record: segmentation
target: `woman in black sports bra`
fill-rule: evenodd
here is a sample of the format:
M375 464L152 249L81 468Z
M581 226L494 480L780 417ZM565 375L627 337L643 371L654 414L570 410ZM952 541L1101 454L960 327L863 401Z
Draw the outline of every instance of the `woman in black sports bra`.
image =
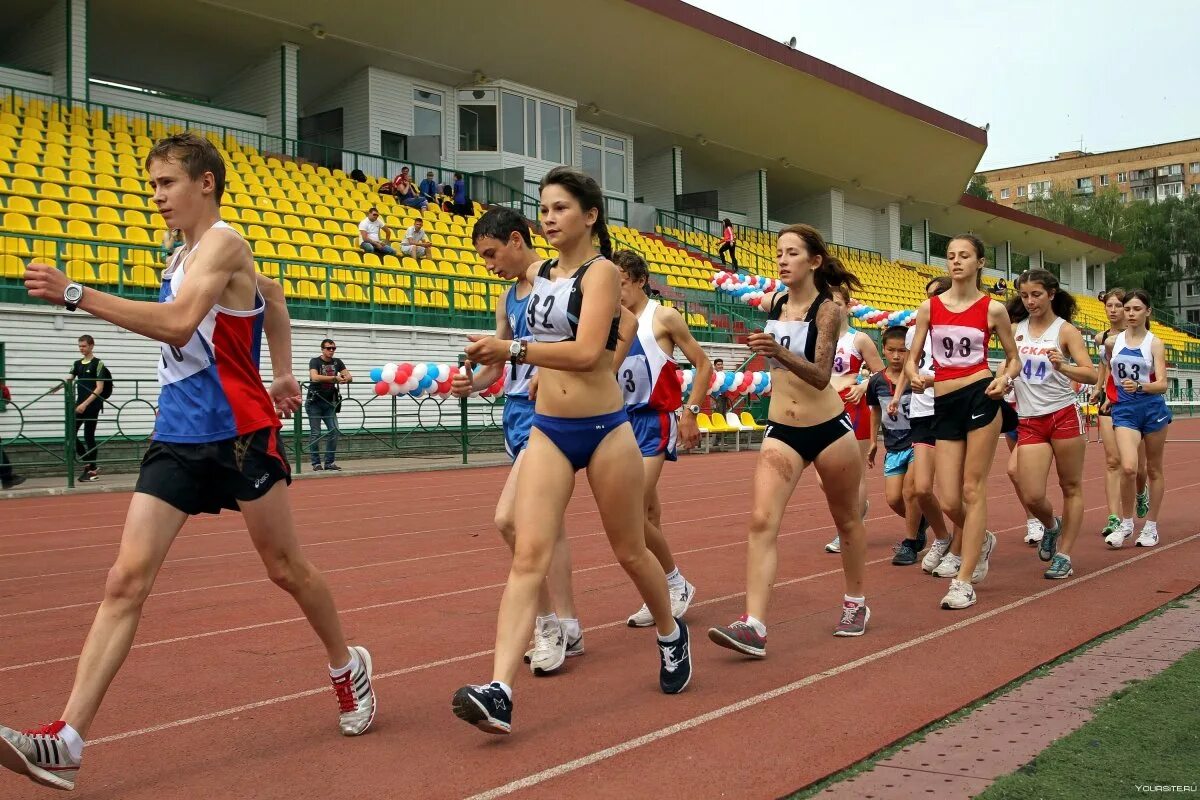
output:
M865 565L865 530L857 495L864 465L843 401L831 384L833 356L844 311L829 299L830 286L860 287L860 283L828 250L820 234L808 225L791 225L779 231L777 257L781 281L790 291L764 295L760 304L770 315L765 331L749 336L750 349L766 358L771 371L772 388L768 424L752 482L753 509L748 540L746 613L731 625L709 629L709 638L717 644L761 659L766 653L766 612L777 565L777 539L782 517L802 472L811 462L817 469L834 523L840 536L845 588L841 618L833 634L844 637L864 634L870 614L863 593Z
M603 192L592 178L566 167L557 167L541 182L541 224L546 239L559 251L559 258L531 264L528 276L534 287L526 311L532 342L511 342L474 334L466 350L469 361L488 365L510 360L514 365L531 364L538 368L539 385L532 428L517 481L515 552L499 611L492 683L464 686L453 695L454 714L488 733L511 732L512 687L532 632L539 588L546 577L555 540L575 485L575 473L584 467L613 551L651 610L658 634L661 691L670 695L684 690L691 678L687 626L671 617L671 605L663 566L645 546L642 456L625 412L624 398L613 371L621 312L619 271L609 259L612 250L605 222ZM592 238L599 237L599 254Z

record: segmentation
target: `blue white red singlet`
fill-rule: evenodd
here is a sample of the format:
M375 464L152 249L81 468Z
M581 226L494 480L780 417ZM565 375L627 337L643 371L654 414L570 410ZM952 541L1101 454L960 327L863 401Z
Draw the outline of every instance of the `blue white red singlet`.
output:
M231 310L218 305L211 307L183 349L162 343L158 374L161 389L153 439L167 443L195 444L222 441L269 427L280 427L281 423L259 373L259 358L266 302L256 288L254 309L246 311ZM163 274L159 302L172 303L178 295L185 281L187 263L203 242L191 248L180 248ZM217 222L212 229L232 230L225 222Z

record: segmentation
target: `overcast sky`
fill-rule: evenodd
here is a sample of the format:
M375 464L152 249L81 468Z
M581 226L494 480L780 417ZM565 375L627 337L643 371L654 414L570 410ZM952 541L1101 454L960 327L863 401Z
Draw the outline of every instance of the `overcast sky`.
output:
M1005 0L919 0L914 4L883 0L688 0L691 4L782 42L795 35L798 49L950 115L981 126L990 122L989 145L980 165L984 169L1045 160L1062 151L1080 148L1093 152L1200 137L1200 0Z

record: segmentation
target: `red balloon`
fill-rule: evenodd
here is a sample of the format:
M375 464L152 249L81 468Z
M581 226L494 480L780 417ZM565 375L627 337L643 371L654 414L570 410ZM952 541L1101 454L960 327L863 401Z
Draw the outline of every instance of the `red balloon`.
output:
M388 394L389 390L389 383L381 380L375 384L374 389L376 395L383 396Z
M408 363L402 363L397 366L395 383L401 383L401 384L407 381L412 374L413 370L413 365Z
M738 390L741 393L747 393L754 382L754 373L750 372L746 372L742 382Z
M450 382L449 380L437 383L436 388L437 393L442 394L448 394L450 390Z
M750 306L754 307L758 307L761 302L761 297L751 297L747 302Z

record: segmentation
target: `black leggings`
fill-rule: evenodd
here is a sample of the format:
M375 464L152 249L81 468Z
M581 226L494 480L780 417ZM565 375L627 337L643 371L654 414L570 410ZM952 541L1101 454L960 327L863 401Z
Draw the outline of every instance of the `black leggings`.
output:
M722 263L725 263L725 252L729 253L732 265L735 269L739 267L736 254L736 245L731 243L723 243L718 250L718 255L721 257Z
M98 451L95 437L98 418L80 418L76 417L76 452L80 462L90 470L95 470L97 465ZM79 436L79 426L83 427L84 437Z

